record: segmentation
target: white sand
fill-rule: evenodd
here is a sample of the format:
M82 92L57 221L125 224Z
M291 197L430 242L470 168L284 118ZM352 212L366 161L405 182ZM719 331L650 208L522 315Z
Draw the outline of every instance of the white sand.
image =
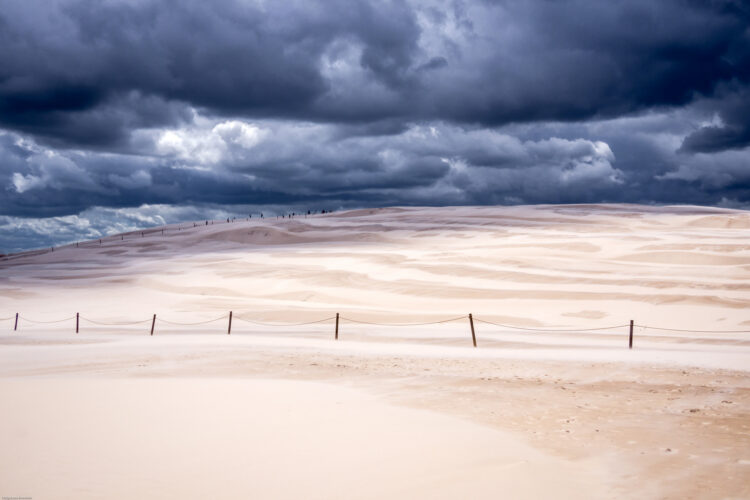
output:
M0 494L46 498L372 498L543 497L568 498L750 498L750 332L750 216L747 212L695 207L602 206L488 207L369 210L290 220L240 221L125 237L0 260L0 319L22 314L17 333L10 318L1 321L6 333L0 334L0 444L11 451L0 458ZM476 321L479 349L472 348L467 313L480 320L528 328L585 329L618 326L609 330L547 333L515 330ZM333 321L298 327L273 327L244 322L306 322L334 316L341 313L340 341L333 341ZM390 327L357 324L347 319L401 324L454 318L459 321L438 325ZM627 350L628 322L635 319L635 349ZM720 333L662 331L651 327L725 331ZM118 328L88 322L143 322ZM232 335L226 335L228 310L235 312ZM80 334L74 334L75 312L82 315ZM153 313L158 319L154 337L148 335ZM174 325L213 319L218 321L192 326Z
M159 379L56 379L0 380L3 452L0 456L0 478L3 494L26 495L36 498L239 498L498 498L538 498L554 491L557 498L601 498L599 469L545 456L506 433L428 411L397 408L353 390L320 383L215 378Z

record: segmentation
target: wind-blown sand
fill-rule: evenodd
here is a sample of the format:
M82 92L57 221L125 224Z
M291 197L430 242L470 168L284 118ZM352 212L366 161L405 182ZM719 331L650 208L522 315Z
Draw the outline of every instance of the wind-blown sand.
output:
M596 206L484 207L362 210L307 218L173 226L144 235L132 234L0 260L0 318L7 331L0 336L0 445L13 452L0 455L0 495L42 498L251 498L501 498L750 498L750 213L723 209L602 205ZM355 323L421 323L453 318L457 321L421 326L383 326ZM467 313L474 314L478 348L473 349ZM627 349L629 320L635 320L635 349ZM333 340L333 315L340 312L339 341ZM494 325L571 331L558 332L517 330ZM315 324L279 327L253 323L305 323ZM226 335L229 310L233 311L232 335ZM80 334L74 334L76 311L81 313ZM153 313L158 314L154 337L149 335ZM19 331L12 331L15 312L20 312ZM125 327L99 324L140 321Z

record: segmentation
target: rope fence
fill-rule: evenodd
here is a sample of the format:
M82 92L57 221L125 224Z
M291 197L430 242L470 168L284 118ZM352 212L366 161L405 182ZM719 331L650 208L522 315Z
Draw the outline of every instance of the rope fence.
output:
M244 322L260 326L279 327L303 326L322 323L336 319L336 317L334 316L318 320L308 322L296 323L267 323L250 320L238 316L235 318Z
M477 322L514 330L538 332L549 332L554 333L573 332L577 333L582 332L609 330L628 327L628 324L595 328L581 329L544 329L521 327L513 326L475 318Z
M634 325L646 329L665 331L679 332L690 333L748 333L748 330L691 330L668 328L657 327L645 325Z
M147 323L152 321L151 319L141 320L143 321L123 322L114 322L116 323L108 322L104 322L92 320L88 318L82 316L79 318L89 323L101 326L128 326Z
M203 321L195 322L186 322L188 323L169 321L161 318L157 318L157 321L165 323L170 325L181 326L190 326L201 325L215 322L224 319L229 316L225 314L217 318ZM151 321L150 319L146 321Z
M351 323L381 326L396 326L400 327L411 326L424 326L440 324L452 322L466 319L468 316L463 316L436 321L420 323L383 323L371 322L359 320L348 318L342 316L341 319L347 321Z
M335 321L335 341L339 336L339 326L341 322L356 324L386 327L397 327L426 326L444 324L464 320L468 320L471 332L473 345L477 348L477 340L474 322L514 331L544 333L575 333L607 331L628 328L628 347L632 350L634 329L639 328L661 331L688 333L721 334L734 333L750 333L750 330L699 330L668 328L637 324L632 320L627 324L590 328L565 329L524 327L494 322L486 319L476 318L471 314L425 322L403 323L386 323L356 319L343 316L336 312L336 315L312 321L283 323L275 323L258 321L241 316L234 316L234 319L257 326L286 328L319 324ZM96 320L82 316L78 312L73 316L55 320L45 320L31 319L18 313L13 316L0 318L0 322L15 319L13 331L18 331L19 320L33 324L58 324L75 320L75 333L79 333L80 325L80 320L97 326L120 327L138 325L151 324L150 335L154 334L156 322L174 326L191 326L204 325L228 319L227 334L231 334L232 329L233 311L227 313L212 319L190 322L180 322L161 318L154 314L151 318L137 321L122 321L112 322Z
M31 323L36 324L51 324L60 323L68 321L70 321L76 318L76 316L71 317L58 320L45 321L33 320L30 319L23 316L18 316L18 318Z

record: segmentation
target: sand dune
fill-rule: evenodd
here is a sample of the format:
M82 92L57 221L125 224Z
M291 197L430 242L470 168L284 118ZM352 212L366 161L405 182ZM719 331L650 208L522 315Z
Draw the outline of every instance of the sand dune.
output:
M261 498L458 498L537 497L582 498L750 498L750 265L749 212L701 207L647 207L627 205L407 208L371 209L295 218L177 225L114 236L55 249L8 256L0 260L0 381L7 424L0 431L0 442L19 451L0 462L0 494L63 498L126 498L131 496ZM128 422L141 430L145 451L132 444ZM367 323L426 323L452 318L456 321L422 326L380 326ZM627 349L629 320L635 320L635 350ZM473 349L467 314L472 312L479 348ZM332 339L336 312L341 315L339 342ZM54 437L56 417L67 435ZM149 335L153 313L158 316L154 336ZM233 312L232 336L227 335L229 310ZM20 314L19 331L12 331L16 311ZM80 313L80 333L75 335L75 313ZM206 428L204 439L192 434L195 428ZM328 479L333 468L339 471L338 483ZM340 410L353 419L337 421ZM319 321L310 325L272 326Z
M106 319L116 304L127 301L128 311L137 316L173 312L212 313L232 309L270 320L292 320L308 311L334 312L344 310L369 317L386 316L394 322L439 315L475 314L493 318L513 316L522 325L590 328L614 321L685 328L731 330L750 319L747 312L750 254L744 222L750 219L746 212L696 207L644 207L623 205L560 207L476 207L364 210L307 218L242 221L186 228L168 227L145 235L114 236L77 247L70 245L42 255L18 256L0 262L0 292L7 296L2 315L28 310L43 318L80 312ZM580 301L607 316L572 320L570 314L580 310ZM15 301L8 289L23 290L24 296ZM96 294L89 293L93 280L99 287ZM58 300L64 289L66 301Z

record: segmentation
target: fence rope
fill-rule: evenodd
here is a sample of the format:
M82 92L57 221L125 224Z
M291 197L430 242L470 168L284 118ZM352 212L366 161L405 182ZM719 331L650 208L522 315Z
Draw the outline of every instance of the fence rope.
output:
M362 324L381 326L422 326L438 324L451 322L461 320L467 319L469 316L463 316L442 320L430 322L418 323L383 323L371 322L356 320L349 318L341 316L340 319L353 323Z
M263 326L279 327L296 326L301 326L315 324L335 320L335 316L319 320L307 322L299 323L268 323L260 322L249 320L237 315L232 318L248 323Z
M157 316L156 321L161 322L172 325L183 326L201 325L218 321L229 318L227 313L217 318L203 321L195 322L190 322L186 323L182 322L176 322L163 319Z
M473 316L475 322L513 330L535 332L564 333L589 332L629 328L629 324L592 328L568 328L564 329L546 328L533 328L510 325L491 321ZM339 316L340 321L365 325L402 327L415 326L424 326L448 323L467 319L469 317L465 315L436 321L412 323L384 323L354 319L344 316ZM669 328L638 324L634 324L633 327L662 331L689 333L723 334L738 333L750 333L750 330L704 330ZM268 323L248 319L236 314L233 319L260 326L277 327L286 327L303 326L327 322L335 320L336 316L329 317L313 321L293 323ZM157 317L156 320L162 323L179 326L186 326L201 325L220 321L228 319L228 313L215 318L196 322L178 322ZM129 322L107 322L94 320L80 315L81 320L92 324L106 326L125 326L143 324L152 322L153 318ZM76 316L55 320L40 321L31 319L25 316L18 315L18 319L35 324L51 324L67 322L76 319ZM0 321L12 320L16 316L0 317Z
M635 327L639 327L647 329L666 331L680 332L691 333L750 333L750 330L694 330L684 329L664 328L645 325L634 324Z
M93 324L105 326L127 326L131 325L147 323L152 321L152 318L147 319L147 320L131 322L120 322L116 323L102 322L89 319L82 316L79 318Z
M580 329L549 329L527 328L497 323L473 317L474 321L505 328L527 331L546 332L579 332L594 331L616 329L629 327L629 324L612 326L598 328Z
M71 316L73 317L58 320L46 321L36 321L19 315L19 319L21 319L28 322L38 324L48 324L59 323L67 321L70 321L76 318L76 316Z

